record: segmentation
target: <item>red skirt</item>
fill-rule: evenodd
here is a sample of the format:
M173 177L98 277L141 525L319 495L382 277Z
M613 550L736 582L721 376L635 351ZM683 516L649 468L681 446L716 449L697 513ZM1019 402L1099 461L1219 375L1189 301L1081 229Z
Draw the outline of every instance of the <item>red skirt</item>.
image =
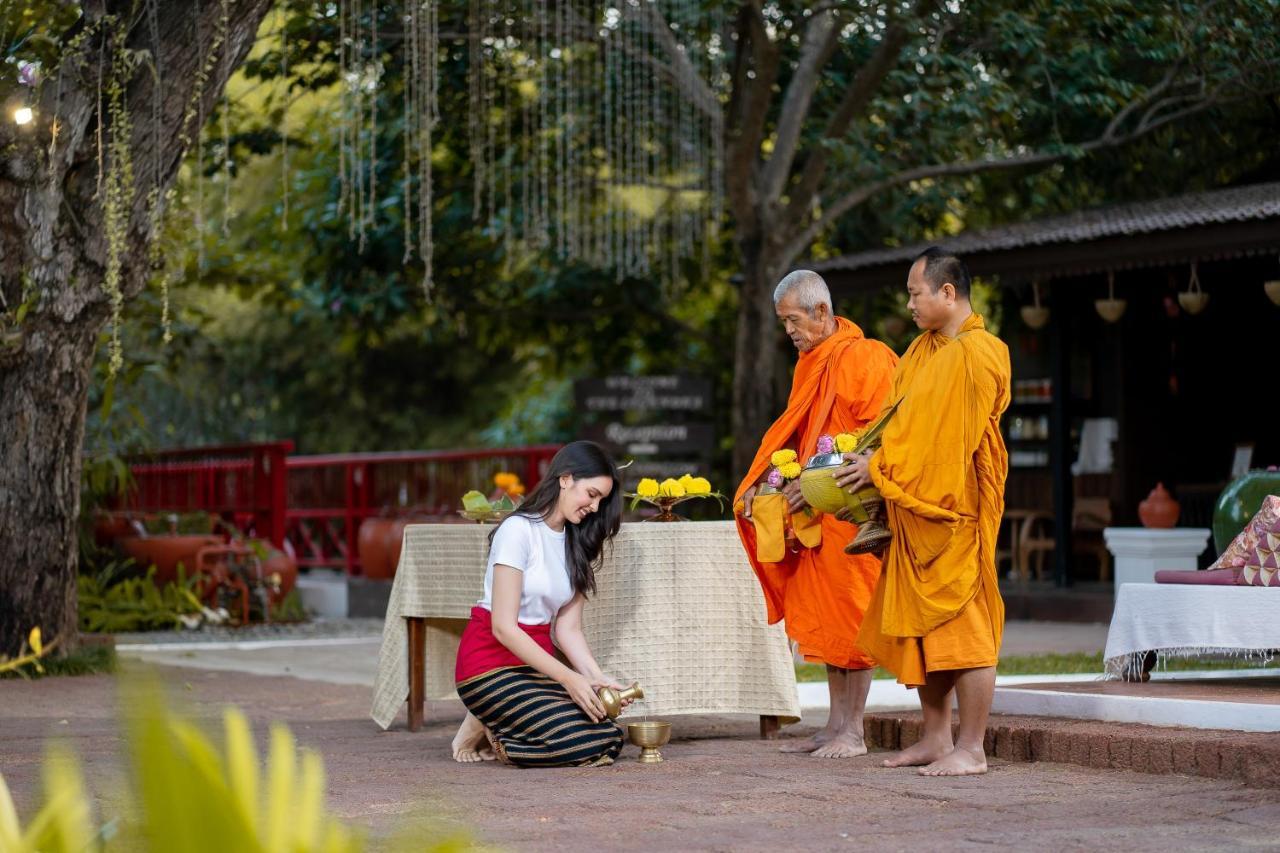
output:
M455 681L460 682L502 667L529 665L503 645L493 634L491 612L477 605L472 608L471 617L462 635L455 666ZM551 639L551 625L530 625L519 623L519 627L547 652L555 657L556 651Z

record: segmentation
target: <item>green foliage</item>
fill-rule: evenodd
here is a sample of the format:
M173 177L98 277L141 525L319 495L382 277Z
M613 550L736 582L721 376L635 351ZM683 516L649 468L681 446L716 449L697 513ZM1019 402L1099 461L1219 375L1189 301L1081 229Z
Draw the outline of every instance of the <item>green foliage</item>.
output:
M145 577L129 576L133 568L133 560L107 563L93 574L81 574L78 579L78 606L80 630L92 633L116 633L180 628L183 616L200 615L203 607L195 593L196 577L185 578L180 566L178 581L159 587L153 581L155 568L151 566Z
M10 853L82 853L88 849L196 853L235 851L270 853L352 853L365 849L361 833L328 814L325 802L325 770L322 756L310 749L299 750L287 725L271 726L267 760L260 762L248 719L232 706L223 713L222 749L191 721L171 711L157 685L126 683L124 707L128 709L127 746L133 770L124 814L115 815L96 832L90 798L78 763L67 745L52 743L44 767L43 803L24 829L18 819L7 785L0 775L0 849ZM468 849L468 838L457 836L439 841L416 839L415 849L443 853Z
M69 653L49 655L41 659L42 669L19 672L0 672L0 678L22 678L35 679L57 676L77 676L101 673L114 673L119 662L113 646L95 644L83 646Z
M293 589L279 603L270 607L270 622L301 622L309 620L309 616L303 604L302 599L297 589Z

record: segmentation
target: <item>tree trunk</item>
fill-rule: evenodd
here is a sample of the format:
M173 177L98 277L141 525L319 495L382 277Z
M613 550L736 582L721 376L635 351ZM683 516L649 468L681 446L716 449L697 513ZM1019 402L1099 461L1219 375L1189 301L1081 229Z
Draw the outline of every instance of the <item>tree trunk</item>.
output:
M76 590L77 523L80 495L80 463L91 369L97 334L103 322L100 315L96 323L50 327L28 332L23 362L0 374L0 423L4 438L0 443L0 648L12 656L32 627L40 626L46 643L58 636L63 644L74 644L77 623Z
M776 316L773 309L772 294L780 274L780 265L759 242L742 241L739 246L743 264L736 329L733 396L733 477L735 484L746 474L764 433L781 410L775 380L780 367Z
M41 87L36 122L22 130L0 121L0 385L0 654L14 655L31 627L40 626L45 638L61 637L63 648L74 645L76 624L76 556L83 438L95 345L109 314L109 298L103 287L107 255L99 141L114 132L109 113L101 116L100 68L111 69L117 43L111 36L137 21L133 0L111 0L89 7L75 30L92 27L91 36ZM119 289L126 299L137 295L147 283L149 243L154 237L148 200L154 190L162 196L175 182L187 142L200 129L184 120L198 101L208 117L232 73L245 59L272 0L231 0L194 5L184 0L158 0L155 33L149 25L131 26L126 45L135 57L154 57L162 73L158 76L142 61L130 66L124 100L132 120L131 147L135 178L122 202L126 223ZM57 145L50 145L56 115ZM25 302L26 314L19 320L17 307Z

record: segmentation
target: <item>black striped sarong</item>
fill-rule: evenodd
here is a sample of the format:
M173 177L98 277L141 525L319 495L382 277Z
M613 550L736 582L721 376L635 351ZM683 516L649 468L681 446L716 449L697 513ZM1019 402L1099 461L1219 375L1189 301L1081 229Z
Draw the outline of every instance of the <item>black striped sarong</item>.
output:
M457 683L457 691L464 704L494 736L498 753L512 764L522 767L554 767L610 764L618 755L624 743L621 729L608 719L595 724L571 698L563 686L530 666L510 666L496 669Z

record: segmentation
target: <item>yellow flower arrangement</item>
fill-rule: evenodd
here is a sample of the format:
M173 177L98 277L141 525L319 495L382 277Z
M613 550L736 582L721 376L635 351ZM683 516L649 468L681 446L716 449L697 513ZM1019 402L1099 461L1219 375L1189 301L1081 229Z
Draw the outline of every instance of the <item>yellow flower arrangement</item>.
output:
M770 461L773 466L780 468L784 465L797 462L797 455L795 451L790 449L783 449L771 453Z
M678 498L686 496L686 491L684 486L677 480L669 478L660 483L659 494L662 497L673 497Z
M686 486L686 494L693 497L707 496L712 493L712 488L710 482L705 478L697 477L695 478L690 478L690 482Z
M851 433L840 433L836 435L835 442L837 451L842 454L852 452L856 446L864 430L858 430Z
M792 480L798 478L802 472L802 467L798 461L791 461L778 465L778 470L782 477L788 480Z
M649 503L662 509L661 520L672 520L676 518L669 510L677 504L687 500L708 497L715 498L723 508L724 495L713 490L710 480L687 473L678 478L667 478L660 482L651 478L643 478L638 484L634 493L626 493L625 496L631 499L631 509L635 509L641 502Z

